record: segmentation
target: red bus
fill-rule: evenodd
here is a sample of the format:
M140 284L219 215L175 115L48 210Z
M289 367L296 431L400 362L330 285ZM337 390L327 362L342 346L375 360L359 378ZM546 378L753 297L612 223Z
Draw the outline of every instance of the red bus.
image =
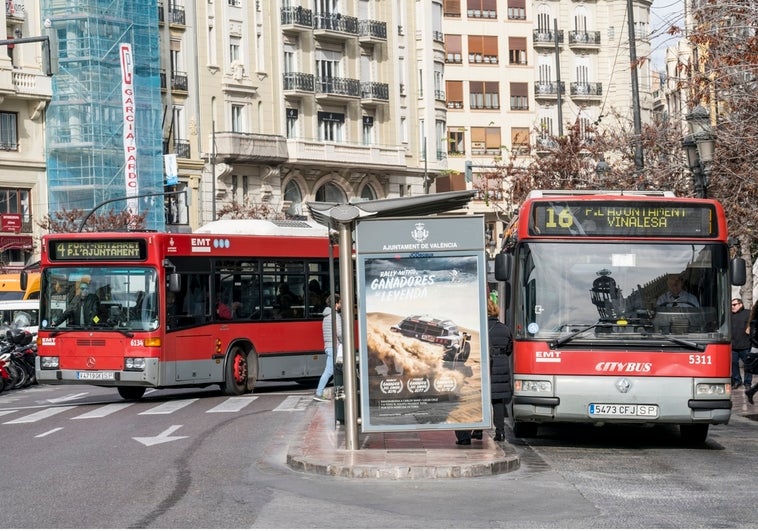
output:
M730 316L731 285L745 284L745 260L730 260L724 210L717 201L675 197L669 192L534 191L529 195L504 233L503 247L495 260L495 277L499 281L504 315L514 334L513 373L514 396L509 413L515 435L521 437L536 437L540 424L558 422L599 424L622 423L678 425L682 438L690 442L705 441L710 424L727 424L731 413L731 359Z
M308 221L226 220L213 222L191 234L141 232L50 234L42 238L40 318L38 337L37 381L44 384L89 384L116 388L124 399L140 399L147 388L220 386L226 394L237 395L252 391L257 380L309 380L321 376L325 363L321 323L330 286L339 286L335 267L330 281L330 256L339 256L330 246L327 227Z

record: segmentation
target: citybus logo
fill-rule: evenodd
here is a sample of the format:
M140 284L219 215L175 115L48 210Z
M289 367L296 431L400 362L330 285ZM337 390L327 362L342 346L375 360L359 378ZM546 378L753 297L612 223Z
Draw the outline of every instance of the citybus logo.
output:
M648 362L629 362L629 363L610 361L605 362L600 362L595 366L595 370L599 372L614 373L638 373L642 372L647 373L651 372L652 367L652 363Z

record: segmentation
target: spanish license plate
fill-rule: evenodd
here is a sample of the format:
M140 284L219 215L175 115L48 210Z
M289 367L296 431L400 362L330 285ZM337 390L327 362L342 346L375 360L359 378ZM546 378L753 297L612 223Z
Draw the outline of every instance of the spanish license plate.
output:
M77 379L84 380L115 380L115 373L111 371L101 372L103 371L79 371L77 374Z
M599 416L618 417L639 417L654 418L658 416L658 405L630 404L589 404L589 415L593 417Z

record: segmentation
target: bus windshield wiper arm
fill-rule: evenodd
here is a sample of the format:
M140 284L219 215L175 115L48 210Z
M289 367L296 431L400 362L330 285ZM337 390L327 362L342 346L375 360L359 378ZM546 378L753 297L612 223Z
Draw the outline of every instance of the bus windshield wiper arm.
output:
M549 343L549 347L552 349L557 348L571 341L575 337L579 335L600 325L604 321L600 320L595 323L573 332L567 335L557 339Z
M703 352L705 351L705 345L698 343L674 337L675 336L665 335L663 338L673 343Z

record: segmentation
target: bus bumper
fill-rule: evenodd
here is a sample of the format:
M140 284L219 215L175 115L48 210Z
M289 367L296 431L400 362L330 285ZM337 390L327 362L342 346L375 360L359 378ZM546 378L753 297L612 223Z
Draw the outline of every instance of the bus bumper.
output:
M730 420L732 403L729 378L718 379L710 378L633 377L627 376L614 377L547 376L528 375L523 378L532 379L551 380L553 393L548 394L515 392L512 407L514 421L533 422L571 422L601 424L612 423L664 424L686 424L693 423L726 424ZM696 389L702 383L715 384L725 390L724 394L713 396L696 396ZM655 414L651 415L649 407L644 407L644 414L635 414L639 405L645 406L655 406ZM598 413L602 409L608 411Z
M39 364L39 359L36 360L36 375L38 383L54 384L58 383L75 384L83 384L112 387L116 387L125 384L149 387L155 387L159 385L159 360L148 358L145 364L145 369L140 371L112 370L86 370L54 369L42 369Z

